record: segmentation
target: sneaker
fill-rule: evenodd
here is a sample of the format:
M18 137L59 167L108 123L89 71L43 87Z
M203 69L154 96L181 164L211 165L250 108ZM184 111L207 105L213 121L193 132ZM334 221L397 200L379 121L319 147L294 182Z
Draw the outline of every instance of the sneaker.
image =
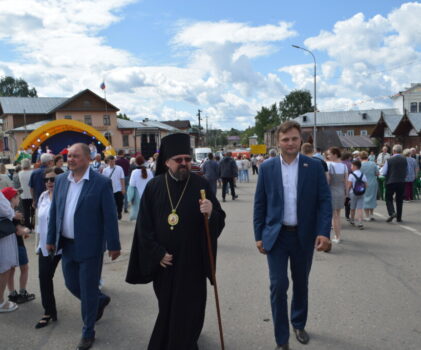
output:
M335 238L332 239L332 242L336 244L337 244L341 241L335 237Z
M17 309L18 309L18 305L17 305L13 302L9 301L5 301L1 304L0 305L0 313L6 313L14 311Z
M18 295L19 295L15 289L14 291L9 294L8 299L10 302L15 303L16 303L18 299Z
M361 224L358 224L357 226L359 230L363 230L364 228L365 227Z
M367 222L372 221L371 217L367 217L367 218L362 219Z
M351 225L355 226L355 223L353 219L350 219L349 222Z
M31 301L35 299L35 294L29 293L25 290L24 291L19 293L17 299L16 303L19 304L25 303L26 302Z

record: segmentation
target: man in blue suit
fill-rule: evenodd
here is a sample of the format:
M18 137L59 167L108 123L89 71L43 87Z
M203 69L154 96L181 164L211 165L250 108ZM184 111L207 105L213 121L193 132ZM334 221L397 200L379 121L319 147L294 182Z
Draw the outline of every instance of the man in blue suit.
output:
M330 190L320 161L299 154L301 142L301 129L299 124L294 121L287 121L278 128L278 144L281 153L280 157L272 158L266 161L260 166L254 204L254 228L256 245L260 253L267 255L270 275L270 291L272 312L273 316L277 349L289 350L289 324L287 304L288 276L288 259L290 262L291 274L293 282L293 294L291 308L291 321L297 340L303 344L308 344L309 336L305 330L308 307L308 280L312 262L314 247L319 251L328 251L330 247L330 235L332 211Z
M93 345L95 338L94 324L101 318L105 308L110 303L110 298L102 293L98 289L103 256L106 246L109 251L109 255L113 261L120 255L120 248L117 214L113 194L111 180L97 173L90 169L90 151L87 145L79 143L70 147L68 154L68 165L70 172L57 176L50 213L47 241L47 250L52 251L62 248L62 266L66 286L72 294L81 300L83 323L82 337L77 348L79 350L89 349Z

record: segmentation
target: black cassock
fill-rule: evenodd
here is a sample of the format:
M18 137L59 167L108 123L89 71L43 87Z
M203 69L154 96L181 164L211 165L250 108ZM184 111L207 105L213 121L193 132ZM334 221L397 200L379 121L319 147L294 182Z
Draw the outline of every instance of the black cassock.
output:
M211 191L207 180L195 174L191 174L186 190L177 209L179 221L172 231L168 222L168 216L171 212L171 207L166 187L165 176L167 176L173 205L177 203L187 181L177 181L168 175L163 174L154 178L147 184L141 200L132 247L126 281L133 284L142 284L152 282L158 300L159 312L149 345L147 350L195 350L204 322L206 302L206 278L211 276L204 223L204 218L199 208L200 190L205 188L207 197L213 204L213 210L209 222L213 251L216 258L217 239L225 225L225 214L216 198ZM159 265L166 252L173 255L173 266L164 268Z

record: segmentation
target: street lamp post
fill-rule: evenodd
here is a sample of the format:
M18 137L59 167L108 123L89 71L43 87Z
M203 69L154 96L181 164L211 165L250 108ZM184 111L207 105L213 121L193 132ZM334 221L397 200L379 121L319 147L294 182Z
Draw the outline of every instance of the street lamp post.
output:
M310 53L313 58L314 62L314 114L313 133L313 143L314 151L317 152L317 144L316 129L317 109L316 89L316 60L314 54L309 50L304 48L297 45L292 45L292 47L303 50L309 53Z

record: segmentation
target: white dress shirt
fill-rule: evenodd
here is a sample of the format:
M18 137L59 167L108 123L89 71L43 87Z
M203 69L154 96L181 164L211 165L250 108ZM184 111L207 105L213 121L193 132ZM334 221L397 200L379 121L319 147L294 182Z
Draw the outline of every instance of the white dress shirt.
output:
M299 157L299 153L294 161L289 164L284 161L281 154L280 158L281 160L282 177L284 198L284 213L283 220L282 224L290 226L295 226L298 224L297 213L297 187L298 179Z
M113 191L113 193L120 192L122 191L122 188L121 179L125 179L124 171L122 167L118 165L115 165L112 169L110 166L106 167L101 174L111 179L112 183Z
M70 182L66 198L66 202L65 207L63 225L62 236L70 239L74 239L74 226L75 212L78 201L83 185L85 181L89 181L89 175L90 167L88 167L85 173L81 179L77 183L73 176L73 172L70 172L67 179Z
M51 201L48 190L42 193L39 198L37 206L37 222L35 230L39 236L39 241L36 250L41 250L43 256L47 257L49 254L46 247L47 241L48 224L49 220L49 214L51 205ZM57 255L61 254L61 250L55 253Z

